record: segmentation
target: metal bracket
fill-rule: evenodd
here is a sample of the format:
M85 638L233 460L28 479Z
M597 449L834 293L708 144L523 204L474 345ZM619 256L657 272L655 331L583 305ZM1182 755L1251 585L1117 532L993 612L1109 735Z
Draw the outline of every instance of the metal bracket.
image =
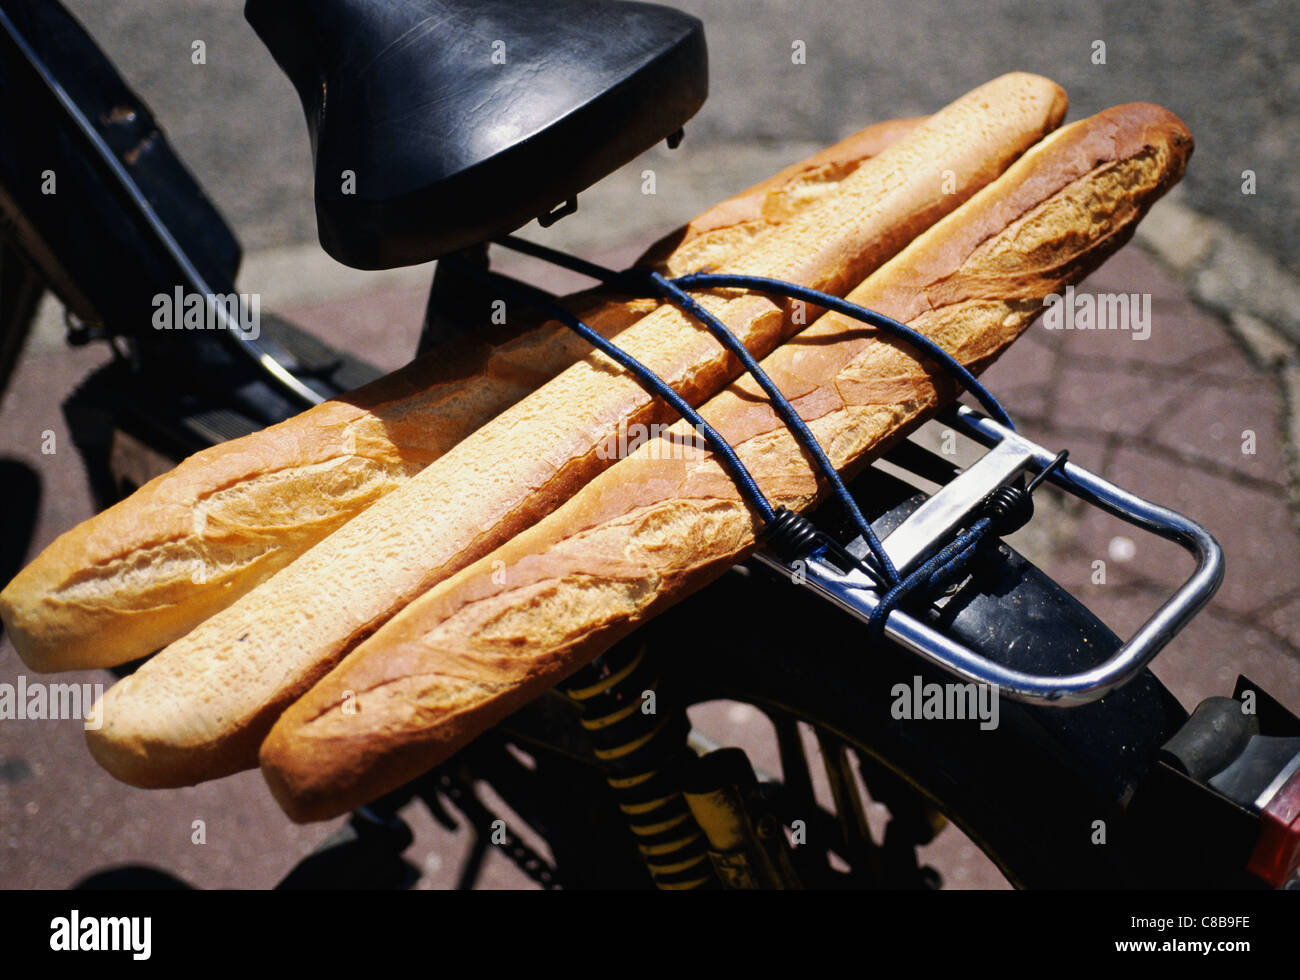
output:
M1067 462L1049 474L1048 480L1071 494L1135 526L1177 543L1197 559L1197 568L1190 577L1109 660L1093 669L1067 676L1038 675L1009 669L976 653L900 609L891 612L884 626L885 636L963 680L998 686L1002 694L1019 701L1063 707L1082 705L1101 698L1134 678L1210 599L1223 580L1224 562L1221 547L1203 527L1178 513L1134 495L1074 463ZM990 448L989 452L937 492L881 543L901 573L913 568L940 547L990 492L1018 477L1022 471L1042 472L1057 454L967 407L958 405L944 414L942 421ZM859 619L867 621L880 601L875 580L859 569L839 570L818 551L790 565L764 551L755 557L773 569L810 588ZM867 552L860 539L847 547L860 558Z

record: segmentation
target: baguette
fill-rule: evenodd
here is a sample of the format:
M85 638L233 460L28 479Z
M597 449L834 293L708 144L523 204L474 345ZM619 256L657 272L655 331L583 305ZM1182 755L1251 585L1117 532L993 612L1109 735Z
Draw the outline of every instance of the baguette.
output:
M500 346L469 339L419 358L396 372L260 431L201 451L139 488L131 496L59 536L0 591L0 619L27 667L42 672L113 666L154 653L237 599L384 495L399 487L476 427L547 380L547 368L573 351L567 337L550 346L537 336L544 327ZM589 322L604 335L613 336L646 312L644 300L601 306Z
M787 220L834 193L836 186L863 163L914 130L923 118L889 120L860 131L801 162L789 166L772 177L723 202L652 245L640 259L640 264L653 265L666 275L679 275L722 264L737 249L751 243L773 226Z
M109 691L103 700L104 722L91 747L95 757L119 779L142 786L184 785L256 766L258 746L280 712L406 603L543 518L614 461L606 449L620 429L669 421L672 412L602 354L578 362L502 414L235 603L197 627ZM916 127L908 136L852 172L829 198L764 236L723 269L787 279L841 295L932 223L998 176L1015 158L1058 123L1065 110L1064 92L1041 76L1014 74L980 87ZM664 305L618 335L619 345L674 386L685 399L698 405L739 374L740 365L712 336L672 305ZM795 305L735 290L698 297L760 358L800 327Z
M346 811L412 779L599 654L656 613L713 579L754 549L760 522L727 473L681 421L592 482L550 517L410 604L282 715L261 748L261 766L275 798L295 821L323 819ZM1053 134L1018 161L1003 177L921 236L850 295L852 300L908 322L976 371L991 362L1041 311L1044 297L1078 281L1129 238L1146 209L1181 176L1193 145L1177 117L1156 106L1137 104L1112 109ZM954 395L948 377L918 361L904 346L830 313L764 360L765 368L811 426L837 468L850 473ZM803 511L820 500L825 489L755 383L746 377L706 404L702 414L731 442L773 504Z
M197 453L118 504L60 536L0 592L0 614L24 663L36 671L51 671L113 666L154 653L230 604L381 497L394 490L494 416L591 351L591 347L562 325L549 321L503 338L459 338L370 384L261 431ZM640 263L675 269L675 256L690 251L719 262L812 205L861 164L906 133L915 123L905 120L876 124L711 208L642 256ZM605 337L613 337L659 305L653 300L621 298L600 289L566 299L566 304Z

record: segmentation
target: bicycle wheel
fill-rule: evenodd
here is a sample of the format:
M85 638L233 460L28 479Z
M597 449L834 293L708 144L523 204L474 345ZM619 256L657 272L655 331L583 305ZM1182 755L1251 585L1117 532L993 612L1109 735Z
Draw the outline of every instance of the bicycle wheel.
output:
M688 711L713 701L751 704L771 721L769 752L745 742L753 761L771 771L764 793L773 814L788 829L801 819L807 834L800 857L801 880L814 887L923 887L933 882L915 860L915 848L932 838L940 815L953 823L994 862L1012 885L1023 888L1135 887L1148 883L1124 830L1124 805L1159 748L1187 717L1180 705L1149 672L1093 705L1067 709L1039 708L1003 701L994 726L981 727L981 721L896 718L896 684L944 684L946 676L911 654L890 646L870 647L862 624L805 591L753 567L742 566L649 624L630 638L658 660L657 711ZM1080 668L1076 653L1034 661L1043 672L1067 673ZM887 828L872 833L863 790L890 811ZM550 815L549 827L591 826L599 820L588 801L581 822ZM1014 575L1040 574L1003 545L996 561L1011 562ZM546 746L527 745L545 771ZM827 774L820 803L814 775L820 767ZM605 801L606 820L620 821L616 803ZM582 842L569 841L554 852L576 853Z
M891 645L870 646L861 624L808 593L755 568L737 570L655 625L655 635L647 639L671 660L665 685L690 706L718 698L752 704L771 720L785 793L794 806L812 807L808 752L796 733L799 721L810 725L825 758L845 750L858 757L861 779L874 799L914 812L919 799L957 825L1019 887L1119 887L1141 883L1124 834L1123 807L1159 748L1187 718L1182 708L1149 672L1099 702L1075 709L1039 708L1002 700L994 727L979 720L900 718L898 684L911 688L953 680L918 658ZM851 829L866 834L856 813L863 801L836 799L838 839L823 843L869 858L881 841L847 839ZM1054 664L1049 657L1035 661L1035 670L1065 674L1081 668L1076 651L1061 649ZM851 790L848 758L826 758L832 784ZM1014 575L1040 574L1003 545L1000 560L1015 563ZM1095 652L1098 662L1120 643L1112 636L1112 647ZM688 631L694 643L686 650L680 638Z

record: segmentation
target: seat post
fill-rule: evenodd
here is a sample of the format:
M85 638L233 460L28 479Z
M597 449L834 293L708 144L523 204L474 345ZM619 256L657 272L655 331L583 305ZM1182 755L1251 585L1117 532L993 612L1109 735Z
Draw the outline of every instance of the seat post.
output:
M492 296L486 282L473 277L468 277L455 271L455 263L439 260L436 264L417 350L417 356L452 338L479 331L490 314ZM490 263L487 242L480 242L454 252L452 257L487 271Z

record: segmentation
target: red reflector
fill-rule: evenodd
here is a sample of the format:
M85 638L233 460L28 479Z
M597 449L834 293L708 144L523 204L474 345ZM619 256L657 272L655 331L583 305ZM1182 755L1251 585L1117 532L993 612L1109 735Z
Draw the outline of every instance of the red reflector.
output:
M1248 870L1278 889L1300 868L1300 770L1297 770L1273 796L1262 812L1262 829L1256 847L1248 864Z

